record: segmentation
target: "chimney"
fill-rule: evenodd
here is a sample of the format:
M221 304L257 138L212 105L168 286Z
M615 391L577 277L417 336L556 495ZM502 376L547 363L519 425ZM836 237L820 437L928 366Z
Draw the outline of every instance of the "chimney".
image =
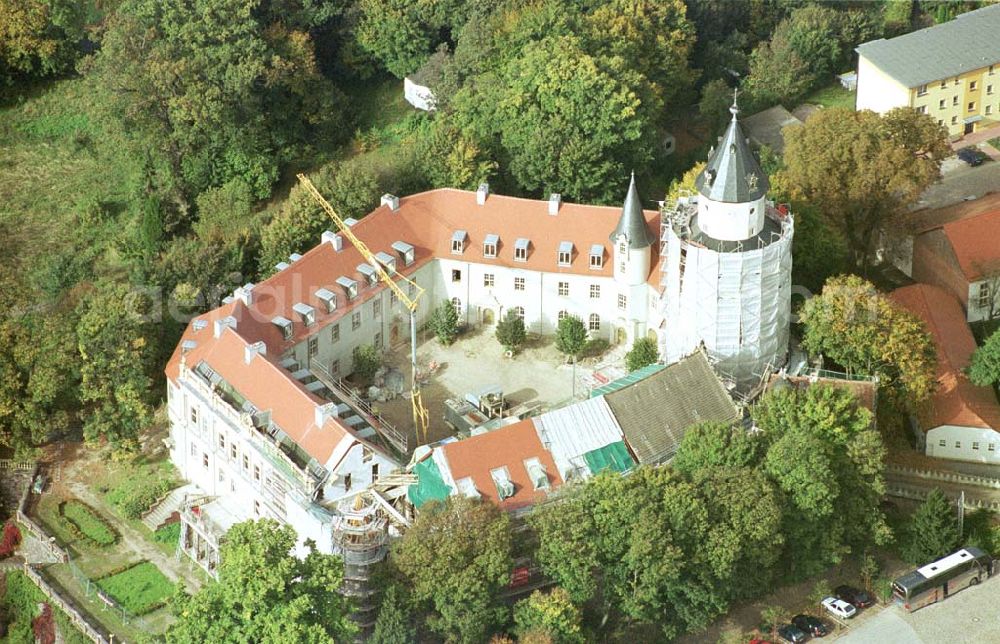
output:
M485 204L487 197L489 193L489 185L486 181L482 183L480 183L476 193L477 204L481 206Z
M327 419L337 417L337 411L335 403L324 403L326 404L315 406L314 420L317 427L322 427Z
M250 306L253 302L252 291L254 287L254 283L248 283L234 290L234 298L242 301L246 306Z
M250 364L255 355L266 355L266 345L262 340L245 346L245 351L244 360L245 364Z
M561 199L561 193L551 193L548 202L548 215L557 215L560 207Z
M232 316L228 316L220 320L216 320L214 323L214 338L220 338L223 332L226 327L229 327L236 331L237 325L237 320Z
M399 198L396 196L388 193L381 196L381 205L389 207L391 211L396 212L399 208Z

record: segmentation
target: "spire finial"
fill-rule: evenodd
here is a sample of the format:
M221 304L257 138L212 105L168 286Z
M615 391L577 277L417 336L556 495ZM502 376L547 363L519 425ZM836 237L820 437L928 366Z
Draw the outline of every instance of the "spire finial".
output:
M733 116L733 121L737 120L737 116L739 112L738 103L737 98L738 100L738 95L739 91L738 88L734 88L734 100L732 105L729 110Z

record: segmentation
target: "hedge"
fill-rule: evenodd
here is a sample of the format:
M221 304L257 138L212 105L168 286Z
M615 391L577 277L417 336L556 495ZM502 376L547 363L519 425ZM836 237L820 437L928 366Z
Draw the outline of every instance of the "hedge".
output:
M75 535L102 547L113 545L118 540L118 534L98 513L82 502L76 499L63 502L59 506L59 511Z

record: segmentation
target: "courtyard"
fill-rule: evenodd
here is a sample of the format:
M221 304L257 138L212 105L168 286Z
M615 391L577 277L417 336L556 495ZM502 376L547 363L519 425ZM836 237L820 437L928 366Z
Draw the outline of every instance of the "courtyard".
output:
M445 399L456 398L495 385L500 385L511 408L533 416L568 404L574 398L573 367L556 348L552 337L529 337L524 346L511 358L505 357L502 348L494 336L494 326L482 326L465 331L451 346L444 346L428 332L418 336L417 360L419 369L426 370L430 364L437 363L437 371L426 378L421 389L423 402L431 415L427 438L415 436L409 392L411 366L409 346L402 344L388 352L385 364L402 377L404 394L389 401L376 403L376 407L383 417L408 436L410 451L418 445L437 441L455 434L443 421ZM612 346L600 356L581 358L576 367L576 398L585 398L592 383L599 383L624 375L622 365L625 346ZM599 371L596 382L592 373Z

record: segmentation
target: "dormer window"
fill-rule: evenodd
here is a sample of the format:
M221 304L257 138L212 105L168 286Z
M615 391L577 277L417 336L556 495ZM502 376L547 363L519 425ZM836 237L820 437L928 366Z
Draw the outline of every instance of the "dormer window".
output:
M405 266L410 266L414 261L415 255L413 246L403 241L395 241L392 245L393 250L397 251L403 260Z
M385 271L391 275L395 273L396 269L396 261L394 257L384 252L378 252L375 256L376 260L384 267Z
M290 340L292 336L293 325L291 321L281 316L278 316L272 319L272 323L280 329L284 340Z
M315 293L316 298L323 303L326 313L331 313L336 309L337 303L337 299L335 293L325 288L320 288Z
M467 234L465 230L459 230L454 232L451 241L451 250L452 254L462 254L464 251Z
M589 259L589 265L591 269L599 269L603 268L604 247L601 245L593 245L590 250Z
M367 264L360 264L356 267L358 272L365 276L368 282L369 286L373 286L377 284L378 279L378 275L375 269L371 266Z
M293 311L301 317L303 324L307 327L313 325L315 322L315 309L310 305L303 303L296 303L293 307Z
M506 466L491 470L491 476L497 489L498 495L500 501L513 497L515 493L515 489Z
M558 250L558 266L568 267L571 264L573 248L573 243L568 241L564 241L560 243Z
M538 458L532 458L522 461L535 490L547 490L550 486L548 476L543 466Z
M357 296L358 290L358 286L355 280L342 276L337 279L337 284L341 286L344 290L348 301L352 300Z
M495 234L490 234L485 237L483 248L483 254L485 258L496 258L498 249L499 240L499 236Z
M515 243L514 256L515 261L519 261L523 262L527 260L528 252L530 241L525 238L518 238Z

